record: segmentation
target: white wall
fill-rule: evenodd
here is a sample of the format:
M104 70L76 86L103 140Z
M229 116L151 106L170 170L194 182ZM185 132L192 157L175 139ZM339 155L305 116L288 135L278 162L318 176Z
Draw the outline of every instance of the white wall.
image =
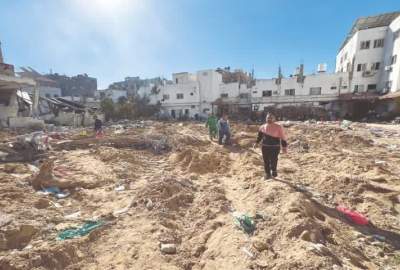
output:
M196 76L193 74L186 72L182 72L180 73L176 73L172 74L173 82L175 84L184 84L196 81Z
M385 62L386 62L385 66L389 66L391 62L392 55L397 55L397 62L391 66L391 71L386 71L385 78L384 76L384 81L392 81L392 86L390 89L391 92L400 91L400 17L396 18L389 27L387 40L389 45L386 51L385 56Z
M0 122L1 126L6 126L6 124L8 120L8 118L15 117L17 117L18 113L18 104L17 99L16 90L12 90L15 92L11 94L11 97L8 105L5 105L0 103Z
M227 94L228 96L228 98L237 97L239 96L240 91L239 87L239 83L237 82L231 82L233 83L228 83L226 84L222 83L219 85L220 97L222 96L220 95Z
M348 93L348 77L347 73L335 73L331 74L325 73L319 73L305 76L304 83L297 83L297 77L283 78L281 85L277 85L274 79L260 80L256 80L256 83L251 92L252 98L252 102L262 104L266 106L270 106L274 104L294 104L298 103L309 102L318 104L319 102L336 100L339 94L339 86L341 85L340 94ZM310 87L321 87L321 95L310 95ZM285 89L295 89L295 95L291 96L285 95ZM267 90L272 91L272 96L268 97L263 97L263 91ZM258 107L262 110L263 106Z

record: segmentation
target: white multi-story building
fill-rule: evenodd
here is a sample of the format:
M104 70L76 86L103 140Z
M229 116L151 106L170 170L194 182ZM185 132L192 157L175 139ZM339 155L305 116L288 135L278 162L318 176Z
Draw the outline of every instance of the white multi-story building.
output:
M212 69L199 71L195 74L189 73L188 72L176 73L172 74L172 81L163 85L150 85L145 87L141 87L138 92L141 96L148 95L151 104L161 103L162 113L167 114L174 118L187 117L192 118L196 115L201 115L206 114L212 111L212 103L220 97L220 86L222 83L222 75Z
M376 16L366 17L357 19L339 51L336 58L336 72L350 72L350 85L352 93L367 92L374 92L383 93L400 90L399 84L400 72L397 62L397 56L400 52L400 40L398 39L400 28L400 12L394 12Z

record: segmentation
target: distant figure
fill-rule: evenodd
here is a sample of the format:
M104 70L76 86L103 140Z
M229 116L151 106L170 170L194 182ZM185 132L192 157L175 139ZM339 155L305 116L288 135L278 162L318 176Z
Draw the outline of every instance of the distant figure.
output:
M96 138L98 136L102 136L103 134L102 122L97 116L93 117L95 118L94 126L94 130L96 134Z
M283 127L275 122L276 120L275 115L268 113L266 117L266 124L262 125L259 129L256 145L258 145L262 140L262 154L264 163L265 173L265 180L270 179L272 174L273 178L278 176L277 171L278 158L282 145L283 153L287 153L287 143L286 138Z
M217 124L217 119L214 115L210 113L206 122L206 129L208 126L209 131L209 135L210 139L211 140L215 138L216 138L217 132L218 131Z
M221 146L224 138L225 136L225 140L224 144L229 146L230 142L230 138L231 136L229 123L227 114L223 114L223 115L218 122L217 126L218 126L219 135L219 139L218 142Z

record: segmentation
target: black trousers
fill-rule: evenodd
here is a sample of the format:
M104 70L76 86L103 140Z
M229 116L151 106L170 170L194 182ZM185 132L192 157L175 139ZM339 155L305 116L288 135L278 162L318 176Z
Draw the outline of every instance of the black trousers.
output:
M272 174L276 174L277 170L278 157L280 152L280 147L278 146L262 146L262 154L264 163L265 173L270 176L272 171Z

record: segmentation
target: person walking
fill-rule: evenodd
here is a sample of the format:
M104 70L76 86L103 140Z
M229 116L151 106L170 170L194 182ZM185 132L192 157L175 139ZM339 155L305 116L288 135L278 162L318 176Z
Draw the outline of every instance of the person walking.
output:
M93 118L95 119L94 124L94 129L96 138L99 137L103 136L103 126L102 128L103 124L102 121L96 116Z
M223 114L223 115L218 122L217 127L218 125L219 138L218 142L221 146L225 136L225 139L224 144L227 145L231 144L230 143L230 138L231 136L229 123L227 114Z
M211 140L215 138L216 138L217 133L218 129L217 124L217 119L214 115L210 113L207 120L206 125L206 129L208 126L209 131L209 135L210 139Z
M265 180L278 176L277 172L278 158L282 146L283 153L287 153L287 143L285 134L284 130L282 126L275 122L277 118L272 113L268 113L266 117L266 123L259 128L257 140L255 146L262 142L262 147L261 145L263 159L264 163L265 173Z

